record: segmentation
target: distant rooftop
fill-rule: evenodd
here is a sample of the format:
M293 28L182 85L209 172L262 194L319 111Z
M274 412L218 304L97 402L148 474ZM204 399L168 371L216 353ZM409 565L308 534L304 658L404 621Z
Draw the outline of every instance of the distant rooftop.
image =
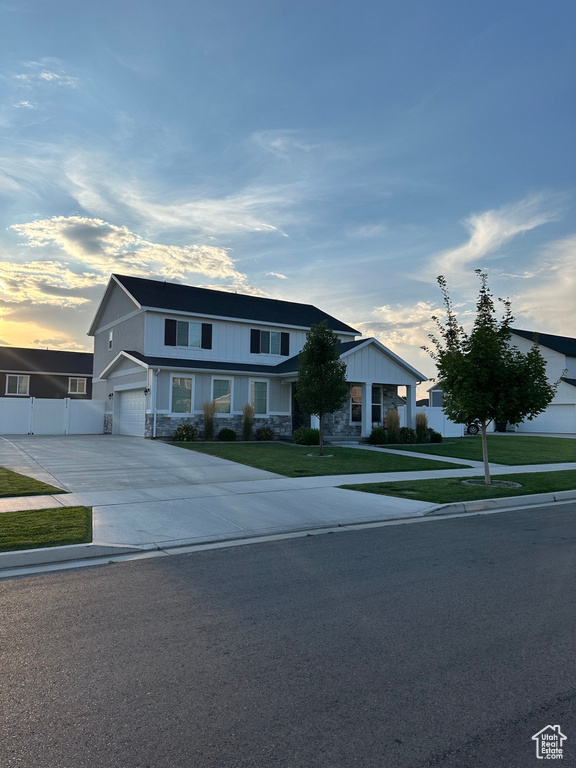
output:
M0 371L58 373L76 375L91 376L93 371L93 353L42 349L36 348L0 347Z
M560 353L570 357L576 357L576 339L574 338L542 333L535 331L530 331L510 328L511 332L528 340L532 341L536 338L539 344Z

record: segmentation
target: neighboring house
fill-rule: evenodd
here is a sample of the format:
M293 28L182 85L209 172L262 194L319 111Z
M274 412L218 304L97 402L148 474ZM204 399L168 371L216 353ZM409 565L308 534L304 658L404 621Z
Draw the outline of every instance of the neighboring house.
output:
M351 396L342 410L326 418L326 434L335 437L368 436L374 424L381 424L388 409L398 405L397 386L406 387L409 423L414 423L416 385L426 378L375 339L357 339L358 331L311 305L250 296L128 276L112 275L89 332L94 338L94 399L108 401L105 432L151 437L170 437L179 424L188 420L203 429L203 403L214 400L217 408L216 434L224 426L241 432L243 406L251 402L256 412L255 427L270 425L277 436L290 436L294 427L308 421L299 411L294 395L299 353L311 326L325 320L340 340L340 356L346 363Z
M92 395L93 354L89 353L14 347L0 347L0 396L5 397L23 398L28 397L59 399L63 398L80 399L90 399Z
M557 392L552 402L544 412L530 421L526 420L517 426L518 432L576 433L576 339L574 338L517 329L512 329L512 343L523 353L528 352L536 339L539 345L540 351L547 364L547 376L551 383L560 380Z
M438 382L427 390L429 397L429 407L444 407L444 401L442 384Z

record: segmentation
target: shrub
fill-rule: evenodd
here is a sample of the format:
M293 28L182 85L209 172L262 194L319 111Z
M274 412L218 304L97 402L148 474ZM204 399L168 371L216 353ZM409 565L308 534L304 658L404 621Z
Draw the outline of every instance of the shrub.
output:
M216 404L214 400L203 403L204 423L204 439L210 441L214 440L214 428L215 422Z
M248 441L252 439L252 435L254 420L255 413L252 404L248 403L243 407L243 440Z
M274 433L271 427L267 426L262 426L256 430L255 436L258 441L270 441L274 439Z
M432 429L429 429L429 437L430 443L441 443L443 440L442 434Z
M229 428L224 428L219 431L218 438L221 441L225 441L227 442L236 440L236 433L233 429Z
M293 431L293 441L298 444L303 445L319 445L320 440L319 429L309 428L302 426Z
M415 424L415 430L417 438L417 443L423 443L428 442L429 437L428 430L428 422L427 415L423 411L419 411L416 413Z
M173 440L179 442L183 442L196 441L198 434L198 430L193 424L189 423L181 423L177 428L174 433Z
M412 444L417 442L417 437L416 432L413 428L407 427L401 427L399 430L399 442L403 444Z
M385 424L387 432L387 442L392 443L396 443L400 442L400 437L399 433L400 427L400 418L397 410L392 409L387 412L385 420Z
M384 444L387 442L387 438L386 431L383 427L375 427L372 431L368 439L368 442L373 445Z

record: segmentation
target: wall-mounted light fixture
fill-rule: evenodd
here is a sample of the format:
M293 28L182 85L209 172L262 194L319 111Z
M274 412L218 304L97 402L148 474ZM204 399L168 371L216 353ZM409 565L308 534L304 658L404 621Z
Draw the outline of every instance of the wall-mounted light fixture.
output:
M150 388L145 388L144 391L144 395L148 395L150 392Z
M114 394L112 391L110 394L109 392L108 399L112 401Z

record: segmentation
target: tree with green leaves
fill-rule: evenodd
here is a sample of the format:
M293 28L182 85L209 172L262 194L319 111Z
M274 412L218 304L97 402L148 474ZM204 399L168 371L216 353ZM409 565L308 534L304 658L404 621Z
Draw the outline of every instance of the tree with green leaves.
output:
M536 340L530 351L524 354L511 344L511 325L514 320L509 299L498 299L504 306L503 317L498 320L494 301L487 282L487 275L480 270L475 270L481 284L476 306L477 313L472 330L468 335L458 323L444 276L437 277L447 317L444 323L433 315L440 337L430 334L433 349L423 347L435 361L444 394L444 409L449 418L458 423L468 424L478 420L481 428L485 483L491 484L486 434L487 427L492 421L516 424L526 418L531 419L545 410L554 397L559 382L552 384L547 379L545 362L541 354Z
M340 409L348 398L349 386L346 380L346 365L340 358L338 350L339 339L328 326L326 320L319 324L312 325L304 345L299 354L298 376L296 394L297 401L304 413L317 416L319 420L320 446L320 455L323 455L323 417Z

